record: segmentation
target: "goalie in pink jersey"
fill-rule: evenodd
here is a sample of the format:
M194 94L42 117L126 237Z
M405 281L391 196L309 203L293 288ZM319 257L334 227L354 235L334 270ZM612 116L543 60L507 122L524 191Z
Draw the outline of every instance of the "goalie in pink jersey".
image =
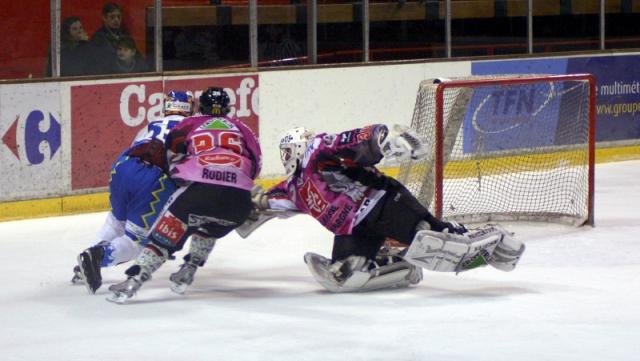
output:
M261 152L257 139L251 130L239 120L228 116L229 97L222 88L208 88L199 98L199 106L201 114L187 118L171 130L166 140L170 174L179 187L169 200L148 233L149 242L142 251L131 268L126 270L127 280L109 287L113 294L108 300L119 303L125 302L135 294L141 286L173 253L182 249L187 238L191 237L189 252L179 270L169 277L173 283L172 290L182 294L192 282L197 268L204 264L218 239L226 235L244 222L252 211L251 190L261 169Z
M420 282L422 275L421 268L438 271L464 271L487 263L503 270L513 269L524 249L524 245L512 238L510 234L500 227L491 225L470 233L465 226L454 222L444 222L435 217L398 181L380 172L375 166L385 157L399 161L416 160L426 155L427 145L417 134L405 127L395 126L391 132L385 125L377 124L336 134L315 134L302 127L291 129L280 140L281 160L287 172L287 178L266 192L255 189L253 197L258 216L251 218L260 223L260 214L289 216L301 212L312 216L335 235L331 259L312 253L305 254L305 261L316 280L331 292L347 292L406 286ZM408 246L402 251L382 246L388 237Z

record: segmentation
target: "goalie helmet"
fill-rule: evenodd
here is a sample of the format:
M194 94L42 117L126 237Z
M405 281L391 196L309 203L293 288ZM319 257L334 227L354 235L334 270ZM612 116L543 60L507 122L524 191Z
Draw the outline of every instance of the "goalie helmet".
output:
M189 116L193 114L194 106L194 97L191 91L177 91L171 90L165 95L164 100L163 111L164 115L171 115L176 114L178 115Z
M285 168L287 176L293 174L296 170L305 153L305 152L314 136L314 133L304 127L296 127L286 132L280 139L280 156L282 163Z
M210 87L204 91L199 98L199 109L202 114L213 115L224 115L228 114L230 110L228 106L229 106L230 100L229 95L225 92L223 88L217 87Z

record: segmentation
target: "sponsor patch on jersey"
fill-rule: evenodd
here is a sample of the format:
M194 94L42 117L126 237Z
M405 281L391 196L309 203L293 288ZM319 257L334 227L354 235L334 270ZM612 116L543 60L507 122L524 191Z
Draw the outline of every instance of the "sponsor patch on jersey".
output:
M356 142L360 142L365 141L371 139L372 135L372 131L373 127L372 126L368 126L358 130L355 136Z
M236 129L235 125L225 118L214 117L201 125L200 129L213 130L225 130Z
M341 145L343 145L351 143L353 140L355 135L355 131L348 131L339 134L339 140L338 144Z
M308 178L300 189L300 194L304 203L305 203L311 214L314 218L319 216L326 208L328 206L328 202L323 198L318 190L311 180Z
M227 154L209 154L201 155L197 157L198 163L203 166L213 165L224 166L232 166L238 168L240 168L242 162L242 158L238 155L225 153Z
M153 237L159 241L164 243L176 245L184 235L188 226L170 212L167 212L158 222L158 224L155 228L152 233Z
M333 223L329 225L329 229L333 232L336 232L339 228L343 226L347 219L351 211L353 210L353 206L349 204L345 204L338 215L333 221Z

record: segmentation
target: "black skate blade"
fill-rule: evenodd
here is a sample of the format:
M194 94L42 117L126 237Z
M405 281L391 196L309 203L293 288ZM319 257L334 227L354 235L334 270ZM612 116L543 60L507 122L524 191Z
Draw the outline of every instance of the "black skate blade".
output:
M99 265L98 264L97 273L93 263L92 254L88 251L83 251L78 257L78 265L84 278L84 283L87 289L90 294L95 294L98 288L100 288L102 282Z

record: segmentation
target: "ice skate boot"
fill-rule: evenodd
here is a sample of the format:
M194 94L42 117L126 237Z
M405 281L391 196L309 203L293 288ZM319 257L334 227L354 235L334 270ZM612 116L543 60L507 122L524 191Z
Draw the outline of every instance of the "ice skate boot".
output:
M143 282L142 280L135 277L130 277L126 280L120 283L109 286L109 291L114 293L107 298L108 301L120 304L126 303L129 299L133 297L140 288Z
M81 252L77 259L80 273L84 280L85 285L90 294L95 294L96 290L102 285L101 269L101 265L104 255L105 248L102 242Z
M172 282L171 289L174 293L183 294L191 283L193 282L195 274L199 265L204 262L199 262L198 258L192 257L189 254L184 257L185 262L181 265L179 270L170 276L170 281Z
M106 298L108 301L120 304L125 303L137 293L143 283L151 279L151 275L167 260L167 253L166 249L147 246L141 252L136 260L134 265L128 268L124 273L128 276L127 280L109 287L112 294Z
M172 284L171 288L173 292L180 294L184 293L189 285L193 282L194 276L198 267L203 267L216 243L216 238L206 236L203 234L195 234L192 235L189 253L184 258L185 262L181 265L179 270L170 276L170 280Z

